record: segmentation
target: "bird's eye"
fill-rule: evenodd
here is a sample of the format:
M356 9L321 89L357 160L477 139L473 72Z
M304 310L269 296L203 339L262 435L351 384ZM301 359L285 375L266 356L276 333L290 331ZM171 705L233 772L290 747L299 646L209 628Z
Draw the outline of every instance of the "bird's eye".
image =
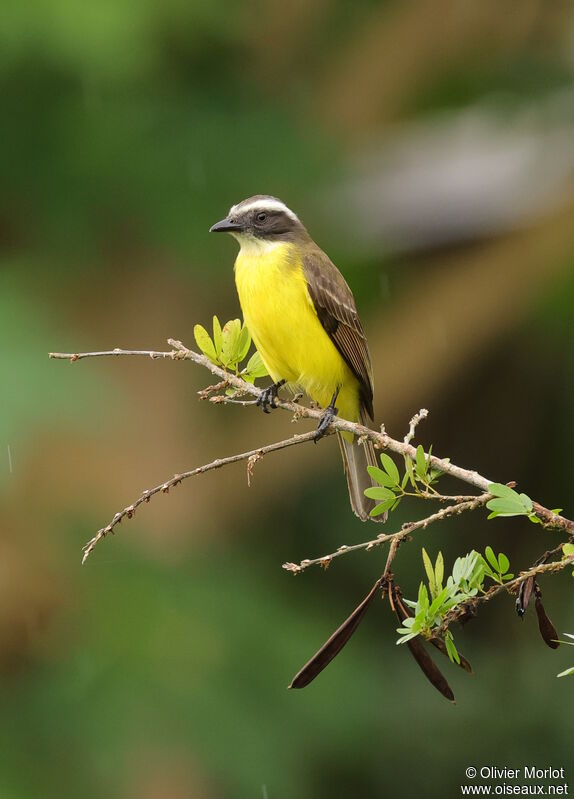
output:
M257 214L257 221L259 222L263 222L265 221L267 217L266 213L262 212L261 212Z

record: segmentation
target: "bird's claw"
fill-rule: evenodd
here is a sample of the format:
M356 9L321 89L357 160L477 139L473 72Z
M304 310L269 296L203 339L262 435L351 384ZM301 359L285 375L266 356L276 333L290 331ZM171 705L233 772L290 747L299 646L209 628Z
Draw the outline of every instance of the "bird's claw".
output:
M324 437L329 427L338 414L338 409L332 405L329 405L324 411L320 418L313 440L316 444L322 437Z
M270 413L270 408L273 409L277 408L276 401L278 394L278 389L286 382L283 380L273 384L262 391L256 402L256 406L261 406L265 413Z

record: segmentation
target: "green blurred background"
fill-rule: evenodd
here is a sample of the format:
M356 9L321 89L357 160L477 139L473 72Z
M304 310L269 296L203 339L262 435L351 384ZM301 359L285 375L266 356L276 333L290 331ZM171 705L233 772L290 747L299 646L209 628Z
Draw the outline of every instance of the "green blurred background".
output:
M239 314L232 273L235 243L206 233L232 204L254 193L274 193L295 209L349 280L369 338L375 369L377 423L399 438L421 405L432 411L418 438L437 453L500 481L518 480L521 490L572 517L574 348L574 18L571 3L427 0L417 2L112 0L87 5L69 0L7 0L0 25L1 144L0 153L0 347L3 390L0 417L0 797L157 799L242 797L458 796L466 765L549 766L572 768L572 684L554 675L574 662L566 646L553 653L541 642L532 612L520 624L509 597L500 597L454 637L477 671L473 678L441 663L458 697L454 708L429 686L406 650L396 648L395 620L382 602L372 611L347 649L308 690L287 692L289 679L364 595L382 570L385 552L360 553L294 579L280 569L283 562L321 555L371 534L350 512L335 441L285 451L258 464L249 490L243 464L202 477L147 505L80 568L81 546L121 507L174 473L293 433L287 414L201 404L195 394L210 378L192 364L128 360L48 362L47 352L120 347L163 349L169 336L193 345L192 325ZM560 539L518 519L487 523L481 513L419 535L395 559L398 581L412 597L422 576L420 545L447 558L490 544L520 570ZM542 583L546 607L559 631L574 631L572 579L566 572ZM421 509L403 506L390 531Z

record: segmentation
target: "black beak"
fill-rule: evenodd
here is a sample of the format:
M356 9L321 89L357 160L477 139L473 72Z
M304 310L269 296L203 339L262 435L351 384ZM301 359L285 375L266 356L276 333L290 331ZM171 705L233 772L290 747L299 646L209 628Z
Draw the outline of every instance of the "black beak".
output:
M243 229L242 228L242 225L230 220L229 218L225 218L215 224L211 227L209 232L229 232Z

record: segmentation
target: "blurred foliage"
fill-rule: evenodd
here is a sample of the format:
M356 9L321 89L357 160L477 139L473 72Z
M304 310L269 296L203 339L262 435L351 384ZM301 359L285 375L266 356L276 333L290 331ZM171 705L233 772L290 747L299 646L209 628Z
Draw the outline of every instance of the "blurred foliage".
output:
M72 374L62 375L61 381L53 382L53 371L44 351L47 341L56 334L59 322L55 314L44 304L31 298L24 282L18 274L26 271L29 263L20 261L4 264L6 271L0 274L0 360L2 364L3 392L2 412L0 416L0 440L6 442L17 441L37 425L47 424L65 408L67 412L67 425L77 429L81 427L86 407L91 405L90 392L96 389L96 382L88 376L86 382L79 384ZM0 470L0 489L5 488L10 474L5 470ZM93 407L94 421L98 419L98 409Z
M232 277L233 243L206 234L232 203L259 191L277 194L296 209L353 285L374 356L378 421L400 436L421 404L432 412L418 432L422 444L496 480L517 480L522 492L571 516L574 371L574 251L571 194L548 195L538 214L460 241L447 235L460 204L429 201L430 219L446 231L439 245L394 251L373 245L354 255L348 222L361 239L361 220L378 230L377 206L333 219L325 202L369 148L409 139L410 127L495 99L501 114L529 108L572 84L571 7L528 0L519 10L495 3L416 2L270 2L119 0L85 6L66 0L8 1L0 24L0 88L3 116L0 156L0 360L4 398L0 406L0 702L0 795L7 798L101 796L176 799L181 797L380 796L383 792L440 797L454 793L468 764L570 764L569 680L555 680L569 656L543 647L532 612L518 622L511 597L497 599L455 637L477 676L447 672L459 702L453 709L429 687L396 639L396 619L381 605L331 667L306 691L286 692L288 680L357 603L382 569L378 550L294 580L281 572L280 563L322 554L366 535L349 510L334 441L258 463L249 492L241 467L201 478L144 508L80 570L80 546L125 503L172 473L288 434L294 429L279 411L269 420L251 409L214 407L195 398L210 377L186 363L116 362L49 363L46 352L126 346L160 348L169 335L191 344L194 324L238 315ZM507 552L515 572L528 566L547 544L536 527L517 517L490 524L475 516L446 522L423 543L434 563L440 550L449 564L472 548ZM566 574L543 581L544 601L560 631L572 629L572 578ZM406 595L416 596L421 559L404 545L395 562ZM416 238L420 220L408 204L397 203L402 229ZM407 497L394 514L399 525L415 512ZM480 153L462 168L480 174ZM399 171L395 190L409 182Z
M288 108L272 100L263 110L256 80L243 80L242 30L238 24L239 8L229 3L137 3L127 0L87 10L68 2L13 5L0 35L4 63L1 77L4 112L2 164L4 211L9 232L32 246L49 239L54 262L68 268L77 257L92 259L104 247L128 235L173 248L179 255L205 256L210 250L205 233L221 209L221 188L228 197L246 191L246 186L268 185L300 190L303 181L316 181L329 167L335 148L310 129L303 136Z

